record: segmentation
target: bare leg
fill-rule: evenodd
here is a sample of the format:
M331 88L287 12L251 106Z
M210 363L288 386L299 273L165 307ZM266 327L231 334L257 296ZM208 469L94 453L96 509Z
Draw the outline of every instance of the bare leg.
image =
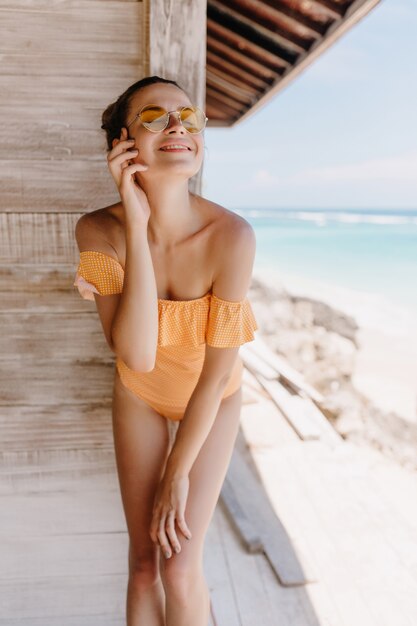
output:
M231 457L239 426L242 393L240 388L236 393L224 399L221 403L213 426L190 472L190 488L185 513L185 517L193 536L188 542L178 530L177 534L181 545L181 552L168 559L161 556L161 575L166 595L166 626L207 626L209 622L209 591L203 570L204 540L217 503Z
M168 436L166 419L124 387L116 371L113 394L113 429L117 468L121 493L129 536L129 576L126 605L127 626L165 626L165 595L159 572L159 558L160 548L153 543L149 534L154 496L164 468L168 444Z

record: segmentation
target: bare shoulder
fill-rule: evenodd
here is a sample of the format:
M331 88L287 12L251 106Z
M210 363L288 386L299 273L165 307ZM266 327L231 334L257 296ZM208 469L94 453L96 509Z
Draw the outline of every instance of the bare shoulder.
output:
M255 233L251 224L240 215L214 202L203 199L206 204L207 208L213 216L213 220L214 226L212 236L213 249L217 254L230 252L233 253L233 250L254 249L256 242Z
M251 224L240 215L218 204L211 202L210 209L215 217L211 243L211 259L213 266L213 289L217 296L226 300L235 301L241 301L246 295L250 284L256 249L256 241L254 229Z
M80 251L87 250L99 251L114 257L118 260L118 247L117 243L120 236L120 227L117 209L119 204L115 204L82 215L78 220L75 227L75 236Z

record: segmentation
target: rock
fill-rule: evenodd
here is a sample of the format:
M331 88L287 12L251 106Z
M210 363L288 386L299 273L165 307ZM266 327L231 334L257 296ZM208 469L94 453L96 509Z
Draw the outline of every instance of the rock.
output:
M355 343L356 343L356 332L359 328L354 318L329 306L325 303L312 299L304 297L293 297L292 299L296 304L305 303L309 303L311 308L312 324L321 326L340 335L345 337Z
M341 436L359 445L367 445L377 449L409 468L417 470L417 425L412 425L393 413L385 413L373 406L371 401L353 387L351 380L358 348L356 337L358 326L353 318L317 300L305 297L292 296L278 286L274 288L254 278L249 296L259 327L259 332L271 349L286 358L289 364L305 376L305 380L324 395L323 410Z

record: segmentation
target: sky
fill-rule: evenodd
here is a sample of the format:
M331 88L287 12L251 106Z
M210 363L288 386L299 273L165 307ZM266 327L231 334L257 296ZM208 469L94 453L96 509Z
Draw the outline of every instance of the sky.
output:
M417 209L417 0L382 0L379 4L259 110L232 128L206 128L202 186L203 196L229 209L256 208Z

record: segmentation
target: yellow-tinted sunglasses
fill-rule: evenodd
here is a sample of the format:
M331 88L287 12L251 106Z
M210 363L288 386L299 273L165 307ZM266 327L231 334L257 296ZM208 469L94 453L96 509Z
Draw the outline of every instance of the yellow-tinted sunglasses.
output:
M193 134L200 133L205 127L208 120L203 110L196 106L186 106L178 108L176 111L167 111L161 106L153 104L148 104L141 108L137 115L130 121L126 128L128 128L138 117L143 126L151 132L159 132L165 129L169 123L169 117L171 113L176 113L181 124L188 132Z

